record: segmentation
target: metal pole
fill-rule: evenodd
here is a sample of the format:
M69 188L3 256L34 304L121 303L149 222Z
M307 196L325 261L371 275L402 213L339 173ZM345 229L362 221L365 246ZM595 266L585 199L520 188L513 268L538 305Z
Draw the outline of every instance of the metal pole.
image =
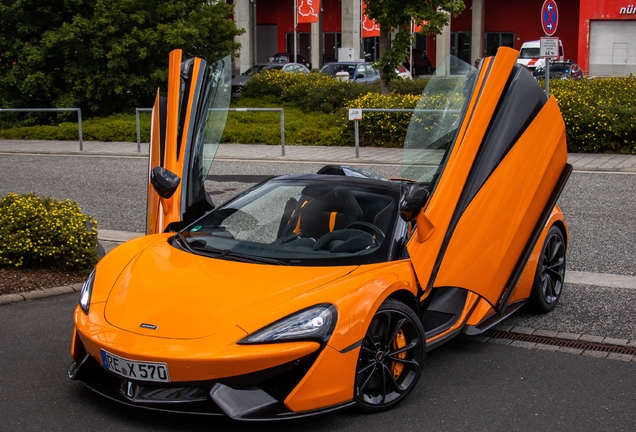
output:
M359 120L354 120L355 138L355 157L358 158L359 158Z
M140 124L139 109L137 109L135 110L136 118L136 127L137 141L138 153L140 153Z
M294 63L297 63L297 0L294 0L294 41L293 45L294 53Z
M78 131L79 137L80 151L83 151L83 139L82 122L81 109L79 108L77 109L78 119Z
M545 89L546 95L549 99L550 93L549 85L550 59L546 57L545 62L546 62L545 69L546 76L545 79Z
M414 61L413 56L413 50L414 30L414 21L412 18L411 23L411 41L409 49L410 49L409 57L410 59L409 63L410 69L411 78L413 79L413 65Z
M280 108L280 121L281 141L281 155L285 157L285 140L284 119L284 109Z

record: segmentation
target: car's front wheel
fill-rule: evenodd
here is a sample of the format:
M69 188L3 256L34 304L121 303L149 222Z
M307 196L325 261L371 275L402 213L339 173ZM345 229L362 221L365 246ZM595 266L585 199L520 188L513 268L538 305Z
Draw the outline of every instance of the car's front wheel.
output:
M420 376L425 358L425 337L422 325L416 314L404 303L388 298L376 312L363 340L359 356L355 380L355 398L358 408L366 412L378 412L392 407L401 402L414 388Z

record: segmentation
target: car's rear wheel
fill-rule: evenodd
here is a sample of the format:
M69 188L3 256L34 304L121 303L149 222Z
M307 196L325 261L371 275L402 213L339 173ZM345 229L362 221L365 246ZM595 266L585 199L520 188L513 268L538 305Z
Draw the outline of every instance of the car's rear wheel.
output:
M566 244L562 231L556 226L552 226L549 231L544 242L538 264L530 297L528 300L528 306L530 310L538 313L546 313L554 309L560 297L562 290L564 281L566 262Z
M423 327L417 315L403 303L392 299L387 299L376 312L363 340L359 356L355 380L355 398L358 408L366 412L378 412L392 407L401 402L412 391L420 376L425 358L425 339Z

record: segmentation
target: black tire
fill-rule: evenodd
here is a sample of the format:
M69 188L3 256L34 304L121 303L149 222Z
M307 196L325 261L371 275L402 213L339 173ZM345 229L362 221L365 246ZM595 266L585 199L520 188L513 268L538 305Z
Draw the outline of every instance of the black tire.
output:
M415 386L421 374L426 352L424 330L418 316L404 303L388 298L378 309L367 331L360 350L355 380L355 400L359 410L369 413L379 412L391 408L405 399Z
M538 263L530 296L527 305L529 310L536 313L546 313L551 311L557 304L563 288L566 264L566 243L562 231L556 226L552 226L548 232L542 248Z

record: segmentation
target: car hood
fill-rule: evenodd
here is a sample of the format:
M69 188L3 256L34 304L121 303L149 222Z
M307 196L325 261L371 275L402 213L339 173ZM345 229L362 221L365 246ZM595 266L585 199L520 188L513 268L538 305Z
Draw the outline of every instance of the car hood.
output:
M242 328L256 329L271 323L262 321L263 312L308 291L342 277L354 270L357 266L321 267L301 267L242 263L194 255L177 249L165 242L152 243L127 264L114 284L109 295L105 309L105 318L111 325L126 331L163 338L190 339L206 337L238 325Z

